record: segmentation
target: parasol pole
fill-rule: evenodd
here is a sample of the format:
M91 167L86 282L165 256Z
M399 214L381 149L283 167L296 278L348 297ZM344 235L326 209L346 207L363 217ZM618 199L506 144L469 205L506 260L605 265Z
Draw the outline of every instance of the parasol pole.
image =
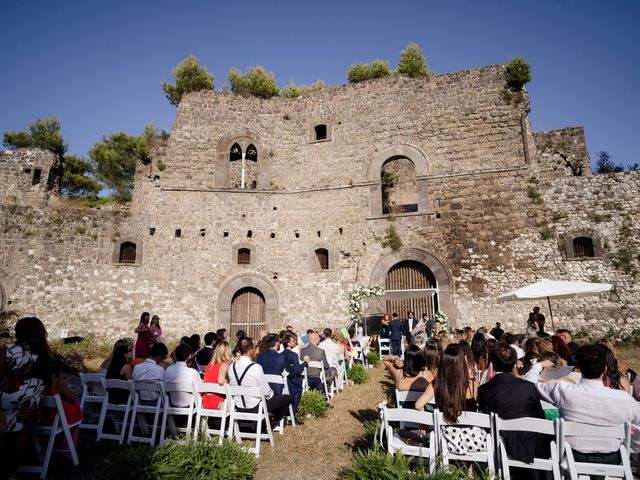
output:
M555 336L556 331L552 310L550 299L550 298L551 297L547 296L549 311L549 316L550 314L552 329Z

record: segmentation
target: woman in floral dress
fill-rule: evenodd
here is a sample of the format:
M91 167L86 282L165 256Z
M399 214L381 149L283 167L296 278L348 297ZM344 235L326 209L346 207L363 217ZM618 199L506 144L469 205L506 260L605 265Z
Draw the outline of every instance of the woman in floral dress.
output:
M0 414L4 416L6 433L0 436L0 472L4 478L12 478L20 464L27 449L29 424L39 411L39 405L45 389L45 385L51 378L53 371L53 359L47 340L47 332L41 321L34 317L27 317L18 321L15 327L15 342L7 344L0 349Z

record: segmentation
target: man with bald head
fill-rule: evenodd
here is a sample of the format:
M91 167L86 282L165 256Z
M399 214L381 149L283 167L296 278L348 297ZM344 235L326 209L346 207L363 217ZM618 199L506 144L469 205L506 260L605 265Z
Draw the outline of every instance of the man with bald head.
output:
M328 387L334 381L337 372L335 368L329 366L325 351L319 348L320 338L317 332L312 332L308 334L309 344L300 350L300 357L305 361L321 361L323 364L326 381ZM324 393L324 389L320 377L320 368L307 367L309 386Z

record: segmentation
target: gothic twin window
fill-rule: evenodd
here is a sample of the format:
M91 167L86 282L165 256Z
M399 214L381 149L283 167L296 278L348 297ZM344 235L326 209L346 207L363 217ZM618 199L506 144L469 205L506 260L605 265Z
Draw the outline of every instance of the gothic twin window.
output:
M239 143L234 143L231 147L229 154L230 168L230 185L235 188L248 189L255 189L257 185L257 168L258 154L257 149L253 144L249 144L244 150Z

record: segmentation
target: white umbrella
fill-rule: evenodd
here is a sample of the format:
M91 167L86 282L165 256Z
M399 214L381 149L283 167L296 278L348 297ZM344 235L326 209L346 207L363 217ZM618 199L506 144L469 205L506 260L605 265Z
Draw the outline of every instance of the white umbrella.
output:
M600 294L608 292L613 288L613 285L604 283L596 283L580 281L560 281L543 279L537 282L506 293L497 297L497 301L518 301L540 299L547 298L553 331L555 329L550 300L552 298L574 298Z

